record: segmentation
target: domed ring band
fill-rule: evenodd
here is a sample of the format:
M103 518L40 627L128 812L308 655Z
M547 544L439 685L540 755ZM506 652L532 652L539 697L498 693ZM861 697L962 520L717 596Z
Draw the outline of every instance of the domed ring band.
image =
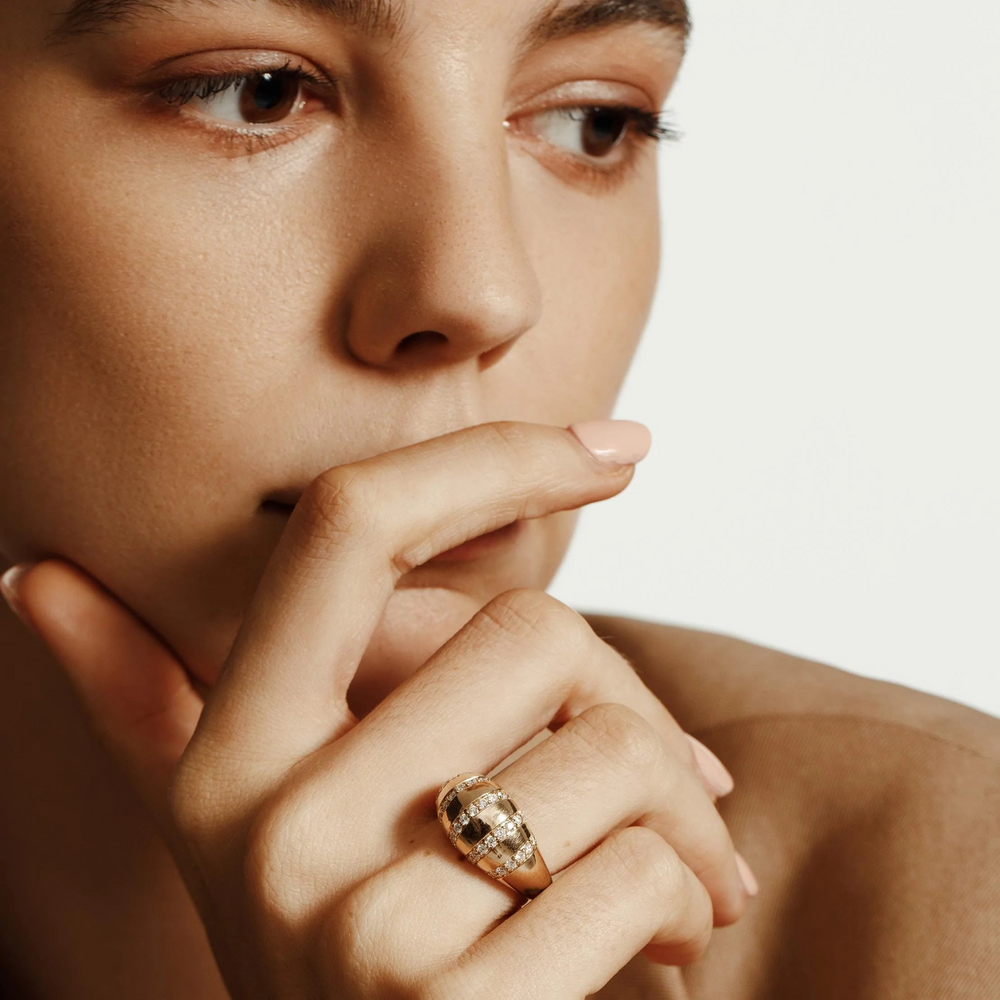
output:
M536 896L552 883L550 872L521 813L507 794L499 785L482 775L469 772L457 775L444 784L438 792L436 802L437 816L451 842L466 859L494 879L501 880L530 899Z

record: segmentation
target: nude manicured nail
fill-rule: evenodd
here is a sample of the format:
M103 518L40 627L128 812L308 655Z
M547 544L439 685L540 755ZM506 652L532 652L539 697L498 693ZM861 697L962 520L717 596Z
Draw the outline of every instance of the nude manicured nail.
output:
M9 568L0 578L0 591L10 607L22 621L26 621L25 614L19 598L19 580L32 564L18 564Z
M738 852L734 852L737 869L744 886L748 895L752 897L756 896L759 890L759 886L757 880L745 859Z
M571 424L569 428L581 442L598 460L611 464L635 464L647 455L651 442L651 434L649 428L639 422L627 420L595 420Z
M684 734L692 746L696 762L700 771L706 782L715 795L724 796L730 793L734 787L734 780L732 776L715 754L699 741L689 734Z

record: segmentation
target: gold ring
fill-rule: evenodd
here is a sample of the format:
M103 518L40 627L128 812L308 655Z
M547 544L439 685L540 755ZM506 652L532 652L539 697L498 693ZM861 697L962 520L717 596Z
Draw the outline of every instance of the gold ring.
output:
M536 896L553 882L548 868L522 815L505 791L497 784L481 774L463 773L454 777L441 786L436 799L437 816L451 842L467 860L496 880L501 880L530 899Z

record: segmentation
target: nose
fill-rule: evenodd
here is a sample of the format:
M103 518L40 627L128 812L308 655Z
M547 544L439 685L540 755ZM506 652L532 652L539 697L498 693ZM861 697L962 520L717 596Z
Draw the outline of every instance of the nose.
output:
M426 122L407 130L411 137L386 153L388 169L376 172L382 183L364 201L374 209L366 224L368 238L351 286L346 337L348 350L360 363L385 369L412 369L417 366L454 364L474 357L481 371L499 361L521 335L538 323L542 308L542 291L525 243L523 220L519 215L510 178L504 130L499 121L494 131L484 127L444 130L438 122Z

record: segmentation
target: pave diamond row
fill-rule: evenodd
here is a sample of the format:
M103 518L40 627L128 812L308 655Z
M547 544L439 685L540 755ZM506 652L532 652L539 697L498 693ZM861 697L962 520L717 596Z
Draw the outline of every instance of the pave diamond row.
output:
M522 814L518 811L496 827L486 836L480 840L466 856L469 861L475 864L499 843L514 832L524 822Z
M500 788L481 795L463 809L451 824L449 836L452 844L455 846L458 836L471 819L488 806L498 801L507 799L507 793Z
M497 879L504 877L512 872L527 860L534 853L535 841L534 835L530 835L528 842L517 851L511 859L489 872L490 876Z
M443 815L448 806L451 802L461 791L478 784L486 783L490 780L482 775L477 775L465 779L449 791L438 807L438 816Z

